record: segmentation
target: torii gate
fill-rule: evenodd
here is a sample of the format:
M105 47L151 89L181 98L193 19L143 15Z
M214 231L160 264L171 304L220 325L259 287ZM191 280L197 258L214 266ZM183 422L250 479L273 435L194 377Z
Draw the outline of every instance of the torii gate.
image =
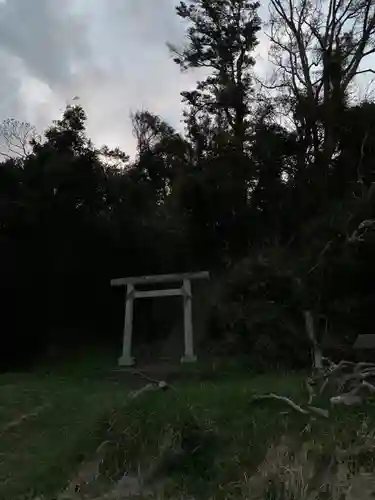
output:
M192 299L191 280L204 279L209 279L209 272L203 271L190 273L157 275L125 278L114 279L110 281L112 286L126 286L125 316L124 327L122 356L118 360L120 366L131 366L136 362L131 354L132 346L133 312L134 299L139 298L164 297L171 296L183 296L184 325L184 355L180 361L184 363L195 362L197 358L194 353L193 338L192 303ZM182 282L181 288L152 290L136 290L135 285L144 285L171 282Z

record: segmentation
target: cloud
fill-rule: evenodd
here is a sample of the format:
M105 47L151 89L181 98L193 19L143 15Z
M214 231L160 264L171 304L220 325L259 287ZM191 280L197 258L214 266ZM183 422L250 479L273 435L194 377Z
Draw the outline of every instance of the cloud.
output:
M20 59L24 64L27 72L54 87L59 88L71 79L75 64L89 56L89 48L82 33L85 27L80 20L70 14L68 10L63 8L63 3L59 0L9 0L0 5L0 46L11 55Z
M197 73L182 74L169 56L166 41L179 44L183 41L184 29L182 22L175 13L173 0L0 0L0 69L3 76L0 85L0 119L11 117L28 120L40 130L48 126L52 119L58 118L73 96L78 95L88 115L88 133L95 143L121 147L133 155L135 148L135 142L132 136L129 113L138 109L147 109L159 114L174 126L180 128L181 111L180 92L194 86L198 77ZM264 44L258 50L260 64L264 64Z
M22 107L22 102L19 95L21 86L22 85L23 69L22 65L18 59L13 57L3 50L0 45L0 72L1 76L0 81L0 117L7 117L14 114L20 114Z

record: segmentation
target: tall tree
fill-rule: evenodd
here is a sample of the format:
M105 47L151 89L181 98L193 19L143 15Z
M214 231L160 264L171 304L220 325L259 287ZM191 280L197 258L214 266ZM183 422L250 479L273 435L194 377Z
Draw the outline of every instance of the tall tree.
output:
M258 42L256 36L260 28L260 20L257 14L259 3L246 0L190 0L186 2L181 2L176 9L178 16L189 23L187 30L188 44L180 50L170 44L170 47L175 56L175 61L184 70L191 68L207 68L211 74L205 79L199 82L196 91L182 93L184 98L191 108L191 112L196 118L199 112L203 112L204 117L208 113L218 130L229 129L233 134L238 146L243 149L246 138L252 81L251 70L255 63L252 53Z
M211 260L230 262L234 256L246 251L249 238L249 189L254 176L253 163L249 154L250 132L250 114L252 94L252 70L255 62L252 53L258 43L256 37L260 27L260 20L257 13L259 3L246 0L190 0L181 2L176 8L177 15L187 23L187 43L180 49L169 44L175 61L183 71L196 68L204 70L209 75L197 83L196 90L181 93L187 106L184 113L188 136L195 152L194 167L185 179L182 196L185 206L191 240L212 249ZM209 252L205 261L210 259Z
M310 167L307 176L316 180L320 186L320 197L329 197L327 187L332 159L337 154L338 142L338 128L342 120L342 116L348 101L351 85L359 74L374 72L371 68L365 66L366 58L375 51L374 39L375 31L375 6L372 0L270 0L270 25L271 57L276 67L274 82L274 88L278 89L279 102L287 106L288 116L292 115L299 135L300 153L298 174L306 179L305 167Z

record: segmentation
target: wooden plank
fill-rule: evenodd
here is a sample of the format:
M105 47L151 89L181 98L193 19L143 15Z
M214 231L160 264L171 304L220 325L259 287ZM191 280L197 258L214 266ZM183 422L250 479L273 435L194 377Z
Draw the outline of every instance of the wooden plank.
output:
M111 286L123 286L128 284L132 284L134 285L139 284L158 283L169 282L182 281L187 279L191 280L200 279L209 279L209 271L202 271L198 272L175 274L156 275L135 277L121 278L111 280Z
M139 291L135 291L135 298L149 298L156 297L177 296L181 296L183 293L181 288L177 289L165 289L161 290Z

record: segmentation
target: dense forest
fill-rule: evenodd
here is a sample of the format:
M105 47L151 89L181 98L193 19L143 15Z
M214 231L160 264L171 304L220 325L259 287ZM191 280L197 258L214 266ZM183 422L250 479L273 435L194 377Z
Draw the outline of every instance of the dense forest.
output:
M112 341L122 334L122 298L116 299L109 280L115 277L208 269L213 277L207 331L226 352L249 353L259 364L301 366L307 361L305 322L307 312L320 339L344 350L359 333L372 333L372 313L374 308L375 248L375 100L358 90L358 82L371 77L375 51L375 6L372 0L270 0L267 27L258 14L259 4L248 0L191 0L180 3L175 12L186 24L185 46L165 49L184 72L201 67L208 76L197 83L196 89L182 92L184 129L183 135L151 111L137 111L131 116L138 151L134 161L121 149L97 148L85 134L86 115L81 105L69 105L62 116L39 137L31 125L9 118L0 127L3 143L0 168L0 243L1 331L0 368L10 368L35 359L55 343ZM272 77L264 79L259 74L254 60L260 33L264 28L269 36Z

